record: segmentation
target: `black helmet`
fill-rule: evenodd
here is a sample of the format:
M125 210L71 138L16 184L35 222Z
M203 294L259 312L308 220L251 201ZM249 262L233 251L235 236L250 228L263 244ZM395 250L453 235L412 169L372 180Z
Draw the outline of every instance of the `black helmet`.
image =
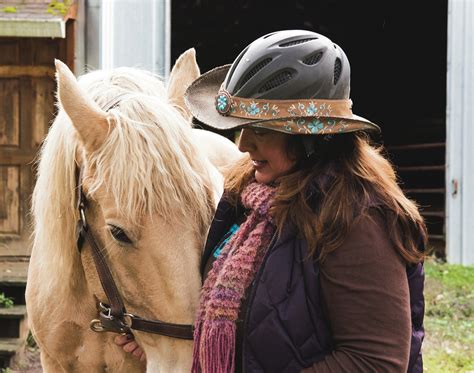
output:
M290 30L271 33L257 39L243 50L232 64L216 68L204 74L192 83L185 95L186 104L196 120L217 129L229 129L249 126L266 128L292 134L332 134L366 130L381 131L377 125L352 113L352 102L349 98L350 88L350 67L347 57L340 47L324 36L310 31Z
M308 31L296 30L288 30L268 34L256 40L244 49L233 63L224 83L224 87L232 96L251 98L280 99L308 99L312 98L327 99L349 99L350 85L350 67L348 59L341 48L323 35Z

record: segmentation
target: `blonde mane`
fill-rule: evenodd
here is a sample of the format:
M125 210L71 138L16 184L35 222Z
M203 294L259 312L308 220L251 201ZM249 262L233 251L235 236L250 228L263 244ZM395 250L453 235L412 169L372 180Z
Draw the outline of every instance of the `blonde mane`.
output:
M88 193L91 198L100 187L111 196L123 217L135 221L146 214L158 214L172 224L179 224L183 216L194 216L196 223L195 229L203 238L212 216L213 187L209 170L210 163L198 150L193 141L191 128L177 111L168 102L162 82L150 73L128 68L122 68L109 71L98 71L86 75L79 80L80 84L99 105L111 115L109 134L105 143L87 159L88 177ZM37 181L33 195L34 235L34 249L37 253L43 275L41 291L61 291L63 295L74 292L85 282L76 243L76 223L78 219L75 191L76 183L75 176L76 164L83 162L80 157L82 146L68 116L61 109L41 149Z

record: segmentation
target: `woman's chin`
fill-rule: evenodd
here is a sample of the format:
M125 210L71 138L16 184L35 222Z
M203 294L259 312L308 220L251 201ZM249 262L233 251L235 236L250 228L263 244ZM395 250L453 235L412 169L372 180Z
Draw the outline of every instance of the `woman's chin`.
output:
M255 180L259 183L264 184L268 184L272 183L275 179L275 177L271 177L273 176L262 172L258 170L256 170L255 173Z

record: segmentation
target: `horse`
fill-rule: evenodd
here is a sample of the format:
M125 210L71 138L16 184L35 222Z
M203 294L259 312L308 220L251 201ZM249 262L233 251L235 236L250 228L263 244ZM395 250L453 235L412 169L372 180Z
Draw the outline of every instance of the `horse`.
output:
M138 331L133 334L146 353L146 364L125 352L113 342L114 333L96 333L89 328L90 320L97 318L98 309L107 299L95 267L91 244L85 242L80 252L77 245L78 223L83 217L98 243L127 311L145 318L192 325L201 287L199 265L206 234L218 200L223 190L222 168L240 158L240 153L232 142L218 135L199 129L192 129L183 100L184 90L199 74L194 50L189 50L178 59L172 70L167 90L162 80L150 73L132 68L123 68L90 72L77 80L66 65L56 60L58 91L57 97L58 113L40 150L36 184L32 196L33 238L26 293L27 311L30 327L40 349L43 372L173 372L190 371L192 357L192 341ZM77 208L78 169L80 173L80 187L87 201L84 217Z

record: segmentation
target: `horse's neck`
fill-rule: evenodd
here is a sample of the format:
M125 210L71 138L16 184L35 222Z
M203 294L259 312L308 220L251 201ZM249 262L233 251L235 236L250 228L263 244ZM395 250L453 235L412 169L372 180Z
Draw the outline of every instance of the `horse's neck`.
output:
M198 129L193 129L193 134L192 135L200 151L204 153L211 163L222 173L227 167L235 162L242 154L237 148L237 146L231 141L224 137L209 131Z

